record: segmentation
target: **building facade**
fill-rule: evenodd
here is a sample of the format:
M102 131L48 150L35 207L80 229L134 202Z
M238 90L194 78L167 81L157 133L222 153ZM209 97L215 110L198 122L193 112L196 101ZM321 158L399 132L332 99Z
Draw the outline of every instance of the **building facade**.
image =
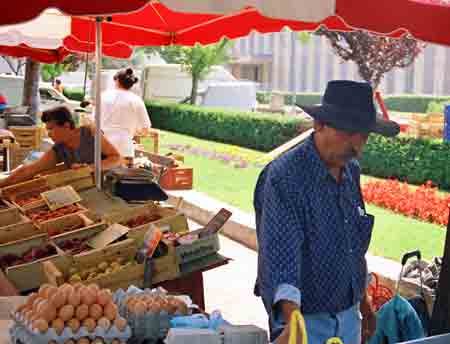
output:
M279 33L263 34L253 33L247 37L235 40L232 49L233 61L230 66L232 72L237 78L258 81L262 90L274 90L284 92L322 92L327 82L333 79L343 79L360 80L356 65L352 62L343 62L333 51L326 38L319 36L312 36L306 44L300 41L296 32L286 30ZM386 94L415 94L446 95L450 94L450 48L432 44L428 44L425 49L411 66L405 69L396 69L386 74L380 86L381 90Z

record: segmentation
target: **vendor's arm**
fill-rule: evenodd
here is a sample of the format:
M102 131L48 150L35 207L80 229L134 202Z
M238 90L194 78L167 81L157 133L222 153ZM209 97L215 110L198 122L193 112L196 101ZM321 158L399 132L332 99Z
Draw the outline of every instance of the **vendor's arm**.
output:
M57 163L56 157L53 149L50 149L38 160L27 165L24 165L16 169L5 179L0 182L0 188L4 187L25 181L30 179L41 172L55 167Z
M152 125L150 119L149 114L146 107L145 106L144 102L140 101L135 104L137 117L137 125L136 129L135 136L144 136L149 134Z
M295 195L301 191L292 188L283 176L278 177L269 171L267 179L262 190L264 197L259 224L258 243L260 252L259 257L259 271L258 278L261 285L261 293L265 303L272 306L272 324L275 330L283 328L290 318L291 312L295 309L299 309L301 302L300 281L300 252L303 242L303 219L302 210L296 207Z

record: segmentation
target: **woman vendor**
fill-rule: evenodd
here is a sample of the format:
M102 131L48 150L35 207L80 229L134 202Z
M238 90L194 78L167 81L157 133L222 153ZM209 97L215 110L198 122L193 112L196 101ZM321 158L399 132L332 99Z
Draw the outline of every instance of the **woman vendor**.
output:
M67 168L78 168L87 165L93 167L94 161L95 128L83 126L77 129L70 110L64 106L59 106L43 112L42 119L46 126L49 137L53 140L54 144L52 148L48 151L38 160L28 165L25 165L15 170L6 178L0 182L0 188L27 180L44 171L54 168L59 163L63 162ZM122 159L116 148L102 135L102 161L101 166L103 170L120 166Z

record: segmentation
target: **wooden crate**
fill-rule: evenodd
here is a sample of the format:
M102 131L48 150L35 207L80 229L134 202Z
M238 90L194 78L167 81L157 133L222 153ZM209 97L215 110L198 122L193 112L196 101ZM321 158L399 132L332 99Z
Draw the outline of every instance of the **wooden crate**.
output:
M84 229L96 224L95 222L83 213L82 214L76 213L63 217L57 218L53 220L47 221L39 226L40 229L50 237L55 237L62 234Z
M141 135L137 136L134 138L136 142L138 145L142 145L143 144L143 140L149 139L152 141L153 147L153 153L158 154L159 152L159 132L156 130L149 130L151 131L147 134L149 135Z
M0 227L0 252L3 245L24 240L28 240L30 238L43 235L43 233L45 237L47 235L44 233L32 223L29 219L22 215L18 213L18 222L7 226Z
M21 292L31 290L37 288L46 281L45 275L42 273L41 263L50 260L56 261L62 259L66 259L57 254L30 262L8 267L5 270L6 276L13 285ZM39 247L45 247L48 243L46 235L43 236L35 237L28 240L24 240L1 246L1 255L10 254L16 254L20 256L26 253L29 249Z
M44 262L43 267L49 283L58 286L68 281L70 277L70 271L72 268L80 270L97 266L102 262L108 262L113 261L118 258L124 258L129 261L134 258L137 252L138 247L133 239L129 239L116 244L110 245L103 249L93 250L73 257L73 261ZM89 279L86 283L96 283L102 288L106 288L114 290L121 288L126 290L131 285L142 287L144 276L144 264L136 264L106 275L97 277L93 279ZM180 274L179 266L176 257L174 248L169 246L167 254L154 260L154 267L152 283L156 283L177 278Z
M4 226L7 226L16 223L20 221L19 213L19 209L15 206L6 200L2 199L0 199L0 228Z
M51 188L55 188L63 186L71 185L75 190L79 190L87 188L94 186L94 182L91 169L88 167L77 169L70 169L58 172L53 174L49 174L43 177Z
M164 189L171 190L188 190L193 188L193 168L184 166L180 166L173 168L169 168L161 177L159 182L160 186Z
M41 143L42 137L42 128L35 126L13 126L8 128L14 135L16 142L18 142L22 148L27 148L31 150L39 148Z
M56 217L49 220L44 221L34 220L32 214L35 212L41 210L49 210L48 206L47 205L41 206L27 210L24 214L29 217L37 226L41 226L46 224L47 222L52 221L56 219L61 219L65 217L70 216L74 214L80 214L87 213L90 211L87 209L79 204L75 204L78 208L79 210L75 212L68 214ZM56 213L59 210L55 210Z

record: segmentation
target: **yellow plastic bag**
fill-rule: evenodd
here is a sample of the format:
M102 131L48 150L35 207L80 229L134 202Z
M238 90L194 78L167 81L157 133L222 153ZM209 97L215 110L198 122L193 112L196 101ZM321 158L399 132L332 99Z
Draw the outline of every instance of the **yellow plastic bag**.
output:
M304 319L299 310L296 310L292 312L289 326L290 326L290 331L289 344L296 344L297 342L297 324L299 324L301 329L302 335L302 344L306 344L308 343L307 336L306 327Z

